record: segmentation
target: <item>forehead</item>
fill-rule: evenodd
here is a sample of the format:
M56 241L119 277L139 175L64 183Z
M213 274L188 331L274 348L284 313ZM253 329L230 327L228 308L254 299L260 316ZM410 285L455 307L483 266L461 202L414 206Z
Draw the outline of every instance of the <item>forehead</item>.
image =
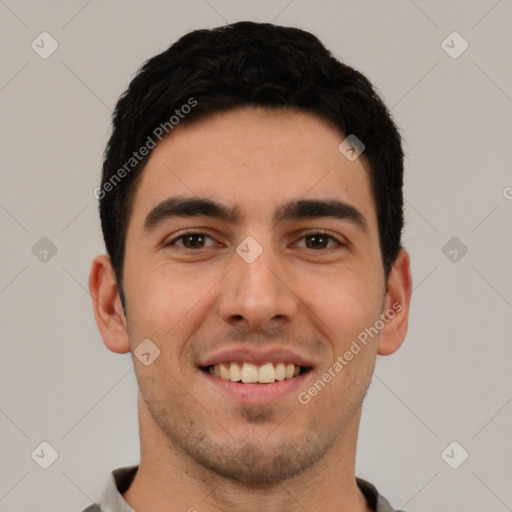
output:
M154 149L144 169L135 194L132 218L137 226L142 229L143 218L155 205L171 196L207 197L232 207L236 206L244 221L269 222L280 205L295 199L339 199L362 210L370 228L376 223L376 214L371 194L368 173L362 157L350 162L337 148L345 137L332 124L309 112L282 109L276 110L249 107L232 111L214 114L190 124L179 126Z

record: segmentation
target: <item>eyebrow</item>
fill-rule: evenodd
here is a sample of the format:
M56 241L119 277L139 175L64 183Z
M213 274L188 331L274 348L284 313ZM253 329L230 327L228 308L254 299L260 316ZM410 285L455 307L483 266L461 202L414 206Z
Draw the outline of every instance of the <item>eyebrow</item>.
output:
M150 211L144 222L144 231L151 231L164 221L174 217L188 217L205 216L219 219L234 224L239 224L243 221L243 217L237 207L229 207L212 199L202 198L171 197L161 202ZM274 223L278 223L291 220L326 218L332 218L350 221L364 232L368 231L367 221L360 211L350 204L338 200L296 199L282 205L276 210L273 219Z

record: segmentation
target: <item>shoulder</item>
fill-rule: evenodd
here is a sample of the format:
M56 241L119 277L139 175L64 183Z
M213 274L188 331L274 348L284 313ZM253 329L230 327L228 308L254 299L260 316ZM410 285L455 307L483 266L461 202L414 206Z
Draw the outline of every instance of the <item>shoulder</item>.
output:
M101 512L101 511L100 507L96 504L93 504L91 505L82 511L83 512Z
M386 498L380 494L376 487L368 481L361 478L356 477L356 481L359 488L363 494L364 494L371 509L376 512L404 512L406 511L394 509Z

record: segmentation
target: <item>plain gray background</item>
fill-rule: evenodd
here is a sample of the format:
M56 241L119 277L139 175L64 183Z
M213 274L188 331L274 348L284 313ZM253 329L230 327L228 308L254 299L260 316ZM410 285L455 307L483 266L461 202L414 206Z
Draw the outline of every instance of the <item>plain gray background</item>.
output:
M406 223L404 245L411 253L414 288L408 338L396 355L379 357L361 423L356 474L371 481L394 506L412 512L478 511L497 512L512 510L511 375L511 217L512 1L379 1L233 1L221 0L163 1L30 1L0 0L0 92L2 157L1 161L0 220L2 231L0 278L1 371L0 422L0 511L15 512L78 511L97 499L111 469L139 462L139 448L136 411L136 384L130 354L118 355L106 350L94 321L87 283L91 260L104 250L94 190L99 184L103 150L108 139L111 110L139 66L188 31L246 19L301 27L316 34L339 58L366 74L378 89L403 132L406 155ZM50 468L42 469L31 456L44 440L59 453ZM45 60L30 46L33 41L41 47L41 32L46 31L59 43L56 51ZM446 463L459 461L464 448L470 457L455 470ZM459 445L445 457L440 455L453 440ZM58 251L44 253L50 246L47 237ZM469 47L454 59L466 40Z

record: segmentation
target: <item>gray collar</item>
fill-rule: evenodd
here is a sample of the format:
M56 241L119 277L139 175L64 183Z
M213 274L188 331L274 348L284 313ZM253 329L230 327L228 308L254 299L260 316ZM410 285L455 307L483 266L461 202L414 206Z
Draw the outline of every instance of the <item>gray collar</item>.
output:
M130 486L138 470L139 465L125 467L119 468L111 472L101 495L100 508L101 512L136 512L133 508L129 506L123 498L122 495ZM371 508L376 512L405 512L393 509L389 502L386 500L370 482L360 478L356 478L357 485L366 498ZM98 511L97 506L92 506L82 512L94 512Z

